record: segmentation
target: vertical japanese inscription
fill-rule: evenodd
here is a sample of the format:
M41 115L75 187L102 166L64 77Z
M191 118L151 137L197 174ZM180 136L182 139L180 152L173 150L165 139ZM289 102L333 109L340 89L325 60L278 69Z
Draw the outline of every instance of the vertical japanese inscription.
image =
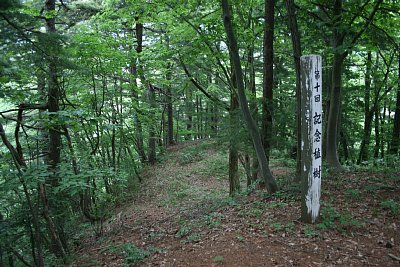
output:
M317 221L319 215L321 186L321 178L322 170L321 166L322 160L322 106L322 61L320 55L307 55L301 57L301 84L302 104L301 108L302 128L302 163L303 167L302 180L302 187L303 191L302 195L302 220L306 222L313 223Z

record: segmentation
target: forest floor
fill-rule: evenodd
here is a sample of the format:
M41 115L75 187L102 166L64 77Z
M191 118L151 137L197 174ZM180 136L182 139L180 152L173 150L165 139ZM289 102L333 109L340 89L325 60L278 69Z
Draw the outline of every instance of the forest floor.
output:
M292 182L294 170L282 161L271 160L271 168L282 190L272 196L263 191L257 190L232 198L228 198L227 163L227 153L211 140L177 145L169 149L156 165L145 169L142 173L143 182L136 197L116 210L112 218L103 224L101 237L88 232L78 240L82 243L76 248L76 257L73 266L247 266L400 266L400 173L391 171L350 171L337 176L323 175L321 221L313 226L300 222L300 187Z

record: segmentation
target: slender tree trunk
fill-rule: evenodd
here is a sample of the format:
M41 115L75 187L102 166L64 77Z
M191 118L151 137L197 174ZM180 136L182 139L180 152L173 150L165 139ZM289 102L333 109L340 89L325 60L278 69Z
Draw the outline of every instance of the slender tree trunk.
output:
M381 140L379 124L379 114L378 109L375 109L374 116L374 120L375 138L374 154L374 158L377 159L379 156L380 144Z
M339 172L343 170L343 169L339 161L338 152L338 135L340 131L339 126L341 103L341 96L342 78L343 64L347 54L337 52L335 50L339 49L343 44L345 36L341 31L340 27L334 28L334 43L333 48L334 52L332 68L332 76L329 109L327 128L326 135L327 133L326 148L326 159L328 164L332 171ZM335 0L333 7L333 15L335 16L333 22L340 25L342 17L342 0Z
M10 253L8 256L8 263L9 267L14 267L15 266L14 263L14 259L12 255Z
M200 96L196 95L195 104L196 102L196 133L197 131L196 136L197 139L201 139L201 134L200 127L201 123L200 116L199 97Z
M331 171L335 172L339 172L343 170L343 168L340 163L337 151L338 136L340 132L340 126L339 121L340 115L341 95L343 63L349 52L349 49L344 52L338 52L344 48L344 40L346 36L346 32L344 29L345 25L342 24L343 0L334 0L332 22L334 26L333 43L334 43L333 48L334 53L332 71L332 84L330 98L330 105L327 128L326 159ZM354 46L356 42L362 35L371 23L383 0L377 0L374 5L374 7L360 31L359 31L353 35L350 44L348 44L348 48Z
M160 128L158 136L159 136L158 141L158 145L162 150L164 147L168 147L167 132L168 127L167 125L168 123L166 119L165 118L165 114L167 109L167 105L164 104L163 110L161 115Z
M65 258L66 254L63 243L58 232L60 232L56 229L58 228L50 214L49 209L49 203L44 184L40 184L39 187L39 191L41 199L43 203L43 208L44 206L43 213L44 217L47 223L51 238L52 242L51 248L55 255L62 258Z
M357 163L361 164L362 161L366 161L369 157L368 152L369 152L369 148L371 132L371 126L373 115L370 111L370 102L371 80L371 72L372 54L370 50L368 53L367 60L365 78L365 82L364 105L364 126L363 137L362 142L360 148L359 157Z
M53 45L55 46L51 52L48 61L48 93L47 104L50 122L48 150L48 154L46 160L49 167L49 174L46 183L50 185L51 189L56 187L59 185L60 179L58 172L61 159L61 127L60 127L57 113L60 111L59 104L61 95L58 82L58 71L57 66L59 45L57 40ZM64 219L62 217L64 211L60 201L54 196L55 201L50 202L46 202L47 197L45 189L41 194L44 207L48 213L44 212L45 219L48 225L48 228L51 233L54 252L58 257L65 259L66 254L65 251L66 242L63 230ZM46 23L46 30L48 34L55 38L56 30L55 16L51 15L45 19ZM55 14L56 10L55 4L55 0L45 0L45 11L51 14ZM54 216L56 221L50 218L50 211L52 212L51 216ZM40 186L44 186L42 183Z
M187 88L186 93L186 112L187 116L186 127L187 132L186 136L186 140L190 140L192 139L192 135L193 117L193 109L192 96L192 92L191 88Z
M334 54L332 73L332 84L330 98L330 106L328 119L327 130L327 138L326 159L333 172L342 171L343 169L339 161L337 146L338 144L338 134L340 130L339 128L340 126L339 124L341 100L342 72L343 64L345 57L343 54Z
M141 162L143 163L147 162L147 158L144 147L143 131L140 117L137 111L140 110L139 99L138 92L137 94L138 89L137 78L139 77L138 72L138 66L137 64L138 60L131 63L130 72L133 77L132 82L133 86L131 96L132 94L132 103L136 111L133 113L135 129L135 139L136 149L139 155ZM135 30L137 42L136 51L139 57L141 53L143 48L143 24L139 22L139 17L135 17L136 25Z
M301 93L300 70L301 44L296 15L295 8L294 0L286 0L286 6L288 14L288 22L291 35L293 52L294 63L296 75L296 104L297 102L296 111L296 139L297 137L296 146L296 172L295 181L301 181L301 166L302 168L301 159L301 121L300 117L301 111Z
M274 16L275 0L265 0L265 15L264 36L263 59L264 57L263 80L263 94L262 109L263 117L262 124L263 146L266 153L267 158L269 157L270 153L272 138L273 105L273 96L274 78L273 73L274 51L273 47L274 29Z
M398 82L396 98L395 114L394 117L392 135L389 153L393 155L397 155L398 153L400 142L400 53L399 51L398 59L398 63L399 67L398 72Z
M254 54L254 42L249 49L248 59L249 71L248 69L249 75L249 81L248 85L251 96L250 105L250 110L256 125L258 120L258 108L257 103L256 86ZM248 173L248 179L247 186L249 186L257 181L258 177L258 172L259 166L257 157L254 152L251 155L251 163L250 160L250 156L248 155L245 156L246 162L246 166L249 168ZM254 31L254 25L250 25L252 28L253 33Z
M0 242L0 267L4 267L5 266L3 262L3 253L4 255L3 250L4 252L2 244ZM2 224L4 223L2 214L0 212L0 223ZM5 226L3 229L4 230L6 230Z
M172 93L171 86L169 83L167 86L167 97L166 95L167 104L167 146L171 146L174 145L174 134L173 123L174 125L173 118L173 112ZM170 82L172 78L171 65L172 64L168 64L167 69L166 80Z
M349 151L349 147L348 143L347 138L343 129L341 129L340 134L341 144L343 148L343 152L344 160L347 161L350 157Z
M380 151L380 157L383 159L385 156L385 141L387 134L386 136L385 124L386 120L387 104L385 100L383 108L383 111L380 115L380 130L382 138L381 139L380 146L381 144Z
M156 161L156 147L157 139L155 127L156 121L155 123L156 118L154 117L149 126L149 132L148 153L148 160L150 164L154 164ZM152 113L156 112L155 111L156 106L155 99L155 93L153 85L149 84L148 87L148 100L150 105L152 109Z
M332 71L330 67L331 66L326 59L325 64L325 69L328 71L323 72L323 76L325 81L329 81L324 84L327 86L323 86L322 90L326 100L325 104L325 106L323 102L323 110L324 118L326 118L323 123L324 123L324 129L327 129L329 115L330 105L330 97L332 82ZM327 142L326 143L327 137L327 130L323 131L322 148L322 156L324 160L326 158Z
M111 146L111 166L114 172L116 171L116 130L115 125L117 124L116 117L116 112L115 108L114 101L115 100L111 99L111 107L112 111L111 118L111 125L113 125L112 129L111 130L110 142Z
M245 92L243 75L236 38L233 29L230 8L228 0L222 0L223 19L225 31L227 36L227 41L230 54L230 58L233 66L237 84L237 91L239 103L246 124L252 138L253 143L261 169L262 176L266 184L267 190L271 193L277 192L277 185L273 176L269 168L269 163L264 151L259 130L251 114L249 109Z
M179 139L179 126L180 112L179 107L176 113L176 127L175 138L175 142L178 143Z
M217 136L218 134L218 119L219 121L218 114L218 108L217 104L213 103L210 103L210 127L211 131L210 136L213 137Z
M203 97L199 96L199 111L200 111L198 115L200 119L199 118L200 126L200 137L202 140L205 136L204 127L205 129L204 125L204 121L203 116L204 118L204 113L202 104L203 104L202 98Z
M240 140L237 140L237 131L239 123L238 111L239 105L237 98L234 91L232 89L231 94L231 101L229 115L230 132L229 145L229 191L231 196L235 195L236 193L240 192L240 184L238 168L238 151L237 144Z
M60 162L61 142L60 128L57 122L57 117L56 113L60 110L59 107L60 94L57 75L57 63L56 61L57 55L52 54L48 64L48 98L47 102L48 110L50 113L50 120L55 122L54 123L50 123L52 126L49 131L49 138L48 155L47 162L48 160L50 174L49 181L52 186L57 186L59 182L57 174L58 166ZM51 17L46 19L46 29L49 34L56 34L55 19L52 15ZM45 4L45 8L48 13L55 12L55 0L46 0Z

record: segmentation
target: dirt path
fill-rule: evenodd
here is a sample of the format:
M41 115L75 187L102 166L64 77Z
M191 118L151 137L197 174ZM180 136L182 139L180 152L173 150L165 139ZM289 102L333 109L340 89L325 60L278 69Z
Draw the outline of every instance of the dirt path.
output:
M227 198L226 154L214 148L215 144L206 142L201 144L193 143L188 146L176 146L168 152L168 156L154 167L146 169L143 174L144 183L142 192L133 202L122 209L104 226L105 230L101 238L88 238L78 252L79 258L74 265L85 266L262 266L400 266L400 260L395 259L400 256L400 230L399 215L389 200L387 210L382 203L382 197L399 201L400 176L395 173L388 177L376 174L370 175L349 173L344 177L338 177L324 183L323 210L323 219L319 225L305 225L298 221L300 212L299 208L298 189L285 186L283 190L274 196L269 196L264 192L255 192L248 196L244 195L234 199ZM274 171L276 176L283 181L291 175L287 168L275 167Z

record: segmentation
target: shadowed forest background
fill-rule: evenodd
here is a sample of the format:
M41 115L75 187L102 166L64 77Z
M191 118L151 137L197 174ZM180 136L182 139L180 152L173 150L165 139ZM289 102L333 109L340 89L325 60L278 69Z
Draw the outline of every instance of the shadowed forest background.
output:
M398 264L400 260L399 239L400 193L399 156L400 134L400 4L397 0L315 0L258 1L166 0L0 0L0 137L0 266L126 265L189 266L258 266L268 258L269 265L350 264ZM323 184L321 218L317 225L308 225L299 221L301 184L300 55L317 54L322 56L323 134ZM223 250L225 242L235 243L229 251ZM264 255L261 248L266 248L272 254ZM311 245L316 243L323 253ZM194 262L186 261L189 254ZM215 250L206 250L214 244Z

